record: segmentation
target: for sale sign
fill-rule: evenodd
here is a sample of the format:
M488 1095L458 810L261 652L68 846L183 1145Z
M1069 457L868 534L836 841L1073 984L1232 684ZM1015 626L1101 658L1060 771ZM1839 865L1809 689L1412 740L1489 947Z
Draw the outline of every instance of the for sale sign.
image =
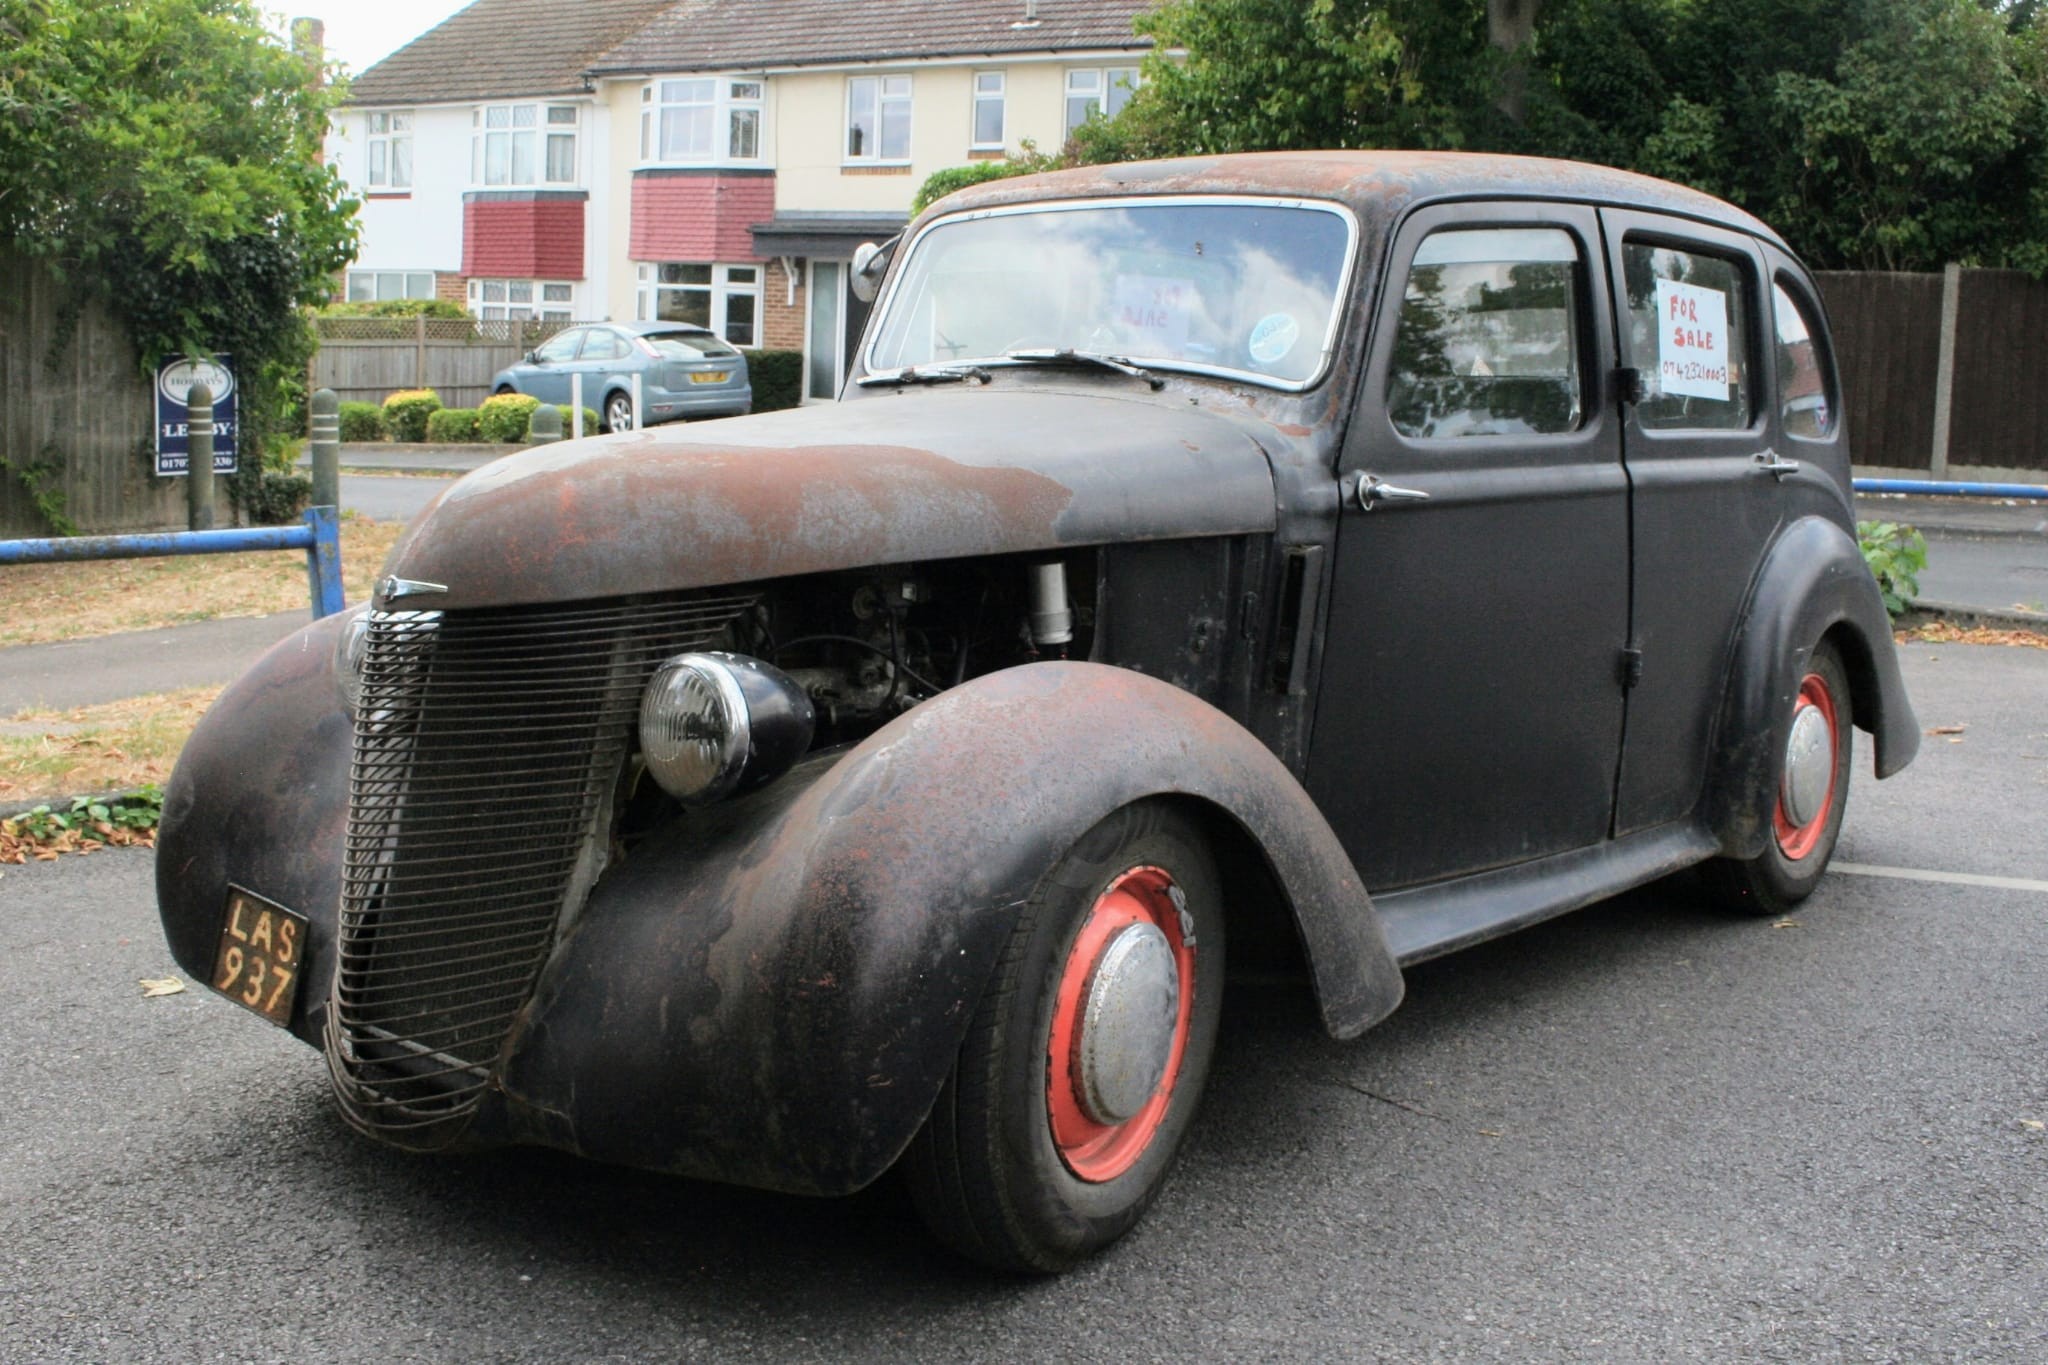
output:
M213 463L215 474L232 474L237 468L238 394L230 356L220 355L196 361L184 358L167 361L159 367L155 389L156 415L156 475L181 477L189 472L189 411L186 398L194 384L204 382L213 395L214 444Z
M1663 394L1728 400L1730 379L1725 293L1666 279L1657 281L1657 318L1659 330L1659 379Z

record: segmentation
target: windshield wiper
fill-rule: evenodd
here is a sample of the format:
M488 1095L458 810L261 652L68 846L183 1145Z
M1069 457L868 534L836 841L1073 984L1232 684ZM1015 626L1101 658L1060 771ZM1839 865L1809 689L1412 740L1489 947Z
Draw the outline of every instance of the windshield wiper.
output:
M1019 361L1041 363L1070 363L1094 365L1145 380L1154 391L1163 388L1165 381L1150 371L1123 357L1069 348L1036 348L1005 351L1006 358Z
M865 387L947 383L973 380L984 385L991 382L992 377L989 371L978 366L936 366L921 368L907 366L893 372L865 375L856 380L857 385Z

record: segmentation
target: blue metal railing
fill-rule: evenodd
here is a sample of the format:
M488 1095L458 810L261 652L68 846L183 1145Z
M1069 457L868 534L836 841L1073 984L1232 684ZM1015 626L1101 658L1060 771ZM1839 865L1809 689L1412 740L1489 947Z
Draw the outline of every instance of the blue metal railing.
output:
M305 550L312 617L316 619L339 612L344 608L337 508L324 506L306 509L301 525L215 530L0 541L0 565L272 550Z
M1851 480L1854 491L1860 493L1889 493L1936 496L1969 496L2048 500L2048 485L1862 478Z

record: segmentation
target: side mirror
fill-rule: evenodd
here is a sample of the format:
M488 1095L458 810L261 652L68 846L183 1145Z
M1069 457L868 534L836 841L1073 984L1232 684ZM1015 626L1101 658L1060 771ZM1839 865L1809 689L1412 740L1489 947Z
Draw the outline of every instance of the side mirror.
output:
M529 350L524 357L524 362L530 364L539 363L538 353L537 350Z
M871 242L862 243L855 249L848 284L850 292L860 301L870 303L876 298L895 249L901 238L899 234L878 245Z

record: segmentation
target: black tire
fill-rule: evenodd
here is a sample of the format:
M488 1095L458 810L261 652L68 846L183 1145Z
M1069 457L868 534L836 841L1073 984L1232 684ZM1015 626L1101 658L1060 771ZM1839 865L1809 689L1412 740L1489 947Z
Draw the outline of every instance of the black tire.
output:
M614 432L632 429L632 405L630 395L622 391L615 391L606 397L603 410L603 427L606 432Z
M500 396L514 394L518 392L512 385L500 385L495 391L494 396Z
M1766 845L1761 853L1750 859L1719 858L1704 865L1703 874L1717 907L1735 915L1776 916L1789 912L1815 890L1835 850L1846 806L1851 774L1852 699L1845 672L1835 648L1824 641L1815 648L1794 700L1794 716L1812 706L1824 711L1828 718L1831 761L1829 791L1817 814L1803 824L1797 824L1785 797L1785 754L1781 751Z
M1043 878L1022 911L933 1111L904 1158L902 1168L918 1209L937 1238L975 1261L1008 1271L1048 1273L1068 1268L1118 1239L1133 1226L1160 1190L1196 1110L1212 1056L1220 1011L1224 962L1224 927L1218 875L1198 825L1167 802L1144 801L1118 811L1083 835ZM1144 1106L1123 1124L1105 1127L1107 1153L1064 1147L1056 1136L1051 1075L1063 1074L1079 1094L1079 1062L1058 1066L1051 1056L1055 1016L1080 1017L1061 1003L1061 986L1092 970L1073 952L1085 925L1114 923L1112 889L1154 905L1164 900L1156 873L1181 892L1185 908L1170 933L1187 1006L1176 1027L1180 1050ZM1070 1163L1097 1160L1094 1178L1082 1178Z

